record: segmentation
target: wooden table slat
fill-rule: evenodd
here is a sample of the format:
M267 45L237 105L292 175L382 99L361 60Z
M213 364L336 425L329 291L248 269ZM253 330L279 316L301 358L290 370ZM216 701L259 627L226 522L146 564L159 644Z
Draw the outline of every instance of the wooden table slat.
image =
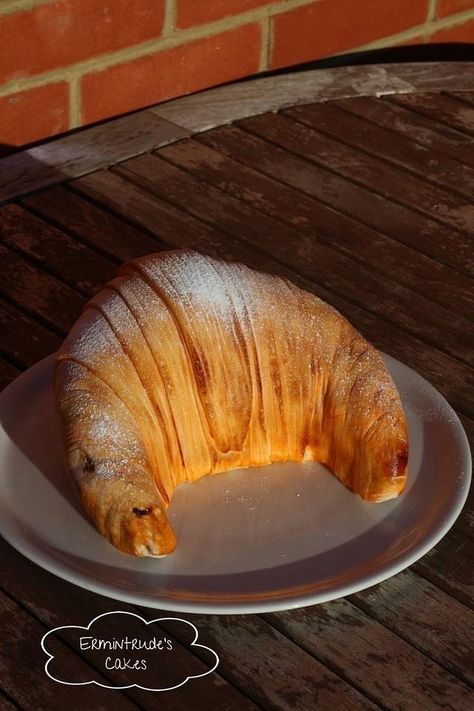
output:
M302 110L299 106L288 110L284 114L295 120L300 121L311 128L328 135L360 151L365 152L376 158L382 158L390 164L407 171L409 178L412 172L424 181L436 184L449 193L453 191L470 199L474 193L474 168L458 161L432 148L425 147L421 144L368 121L354 113L349 113L335 104L314 104ZM410 185L407 185L403 175L397 171L393 179L400 178L400 190L410 192ZM431 191L427 185L427 196L433 200L439 193ZM402 192L402 202L406 200ZM472 165L474 166L474 155Z
M459 131L466 133L469 137L474 137L474 107L467 106L462 102L450 97L437 93L425 93L421 94L401 94L388 97L388 101L407 107L423 115L427 116L434 121L455 128Z
M0 201L8 200L22 194L84 174L137 154L180 138L188 134L188 130L176 126L146 111L142 111L73 133L27 150L15 153L0 160Z
M463 536L470 538L472 542L474 539L474 489L471 489L463 509L459 517L452 528ZM471 442L471 450L472 448L472 440Z
M32 366L38 361L54 352L59 346L62 340L60 336L29 316L13 305L0 298L0 331L2 335L0 342L0 354L6 358L11 364L21 368Z
M228 190L241 185L240 179L245 175L245 179L255 184L256 176L262 174L272 181L276 194L282 194L278 186L293 188L296 198L296 192L311 197L341 213L353 218L361 223L410 246L464 273L474 276L474 259L472 251L472 241L468 235L442 225L404 207L390 201L322 168L241 130L237 127L232 126L199 135L192 141L206 144L205 145L243 165L246 170L239 173L237 167L226 180ZM260 202L263 210L269 198L265 192ZM199 161L193 153L189 161L199 166ZM164 149L160 153L167 156L173 153ZM187 140L178 145L187 145ZM263 189L263 180L258 186ZM295 202L295 211L300 206ZM220 167L224 168L222 157ZM259 156L258 164L254 159Z
M307 711L313 709L335 708L348 711L378 708L366 696L288 638L256 615L236 616L188 615L182 614L183 619L189 619L201 629L205 629L208 642L215 649L220 650L221 656L220 670L237 687L243 688L267 711ZM278 674L278 668L285 668L285 674ZM166 630L168 624L163 623Z
M474 419L471 418L461 413L459 416L462 424L467 435L467 436L472 448L474 445Z
M395 634L344 599L310 609L302 609L264 615L278 629L333 668L352 683L364 688L381 706L388 704L389 708L420 709L454 708L458 711L471 709L472 696L470 687L430 660Z
M306 159L325 169L329 169L342 178L371 191L372 195L378 195L410 210L422 213L432 219L460 230L466 231L472 236L474 232L474 207L469 198L453 195L433 184L426 183L417 176L405 172L381 159L362 152L312 128L292 120L289 116L281 113L250 118L238 123L238 126Z
M33 259L43 269L60 281L86 296L92 295L108 280L114 277L117 270L117 265L51 225L28 212L18 205L11 204L0 208L0 240L5 244Z
M420 145L440 153L466 165L472 166L474 162L474 147L471 137L452 128L432 121L430 118L414 112L409 108L381 99L370 97L358 97L352 99L334 102L332 105L352 115L359 116L383 128L387 129L400 137L404 137Z
M350 596L348 600L452 673L469 684L474 683L474 664L471 653L472 640L474 636L474 618L468 609L431 583L409 570L405 570L381 584Z
M314 214L303 224L294 224L262 210L243 198L241 193L230 194L195 176L193 171L185 170L181 160L182 150L167 152L165 163L161 153L150 154L119 164L114 171L193 215L225 232L248 239L258 245L262 245L262 235L269 235L274 243L289 243L310 261L313 257L310 252L321 242L366 265L373 271L409 288L461 315L474 314L474 280L394 240L372 230L309 199L306 204ZM252 186L247 184L247 194L251 196ZM199 170L201 178L205 169L202 165ZM216 180L214 171L208 180Z
M157 243L155 238L119 219L109 212L74 193L63 186L57 186L22 199L22 204L46 220L65 230L75 238L91 246L118 263L156 251Z
M323 250L325 244L364 264L375 276L382 275L447 307L463 316L471 316L474 304L473 280L398 242L354 221L303 195L292 195L293 190L279 190L263 176L258 180L251 182L252 175L247 176L248 180L226 185L224 172L199 161L206 158L207 147L194 144L186 149L176 145L176 150L154 154L165 159L183 170L172 172L172 167L165 164L153 165L148 155L120 165L144 178L143 184L149 189L172 198L195 215L206 216L227 231L231 230L242 235L257 234L257 241L263 243L260 234L277 242L291 242L298 253L312 260L311 250ZM332 254L335 264L340 263L339 256L325 250L330 260ZM200 179L200 183L192 182L187 172ZM186 187L192 191L184 203ZM290 217L291 204L293 204L293 222ZM271 221L265 216L275 217L279 222ZM266 202L263 210L257 202Z
M342 67L304 71L254 79L183 97L155 106L150 109L155 114L195 132L205 130L249 116L289 106L362 95L381 96L398 92L442 91L448 87L452 90L466 90L474 88L474 72L471 62L434 62L421 63L400 63Z
M223 244L223 235L215 229L168 203L133 185L122 177L110 171L101 171L71 182L71 187L87 198L96 200L122 218L126 219L136 227L142 228L157 237L163 247L184 247L194 245L204 249ZM230 238L226 241L229 247L238 241Z
M468 607L474 610L474 581L472 573L472 561L474 557L474 542L471 538L463 534L455 525L448 534L431 550L412 566L412 570L426 579Z
M66 333L80 314L85 301L84 297L74 290L46 272L39 270L36 266L16 252L0 243L0 292L27 313L40 317L47 326L61 335Z
M470 105L474 105L474 92L470 91L447 91L443 93L447 96L453 98L462 102Z

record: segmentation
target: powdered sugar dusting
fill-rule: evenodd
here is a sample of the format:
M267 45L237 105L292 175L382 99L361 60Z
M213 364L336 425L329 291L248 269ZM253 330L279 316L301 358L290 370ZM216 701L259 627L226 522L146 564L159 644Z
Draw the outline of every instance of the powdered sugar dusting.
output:
M72 331L61 350L62 352L66 351L70 357L78 361L92 366L100 361L101 357L106 353L108 359L120 359L123 354L122 349L114 334L103 315L94 309L88 309L83 315Z
M80 447L95 454L97 476L107 476L112 470L135 487L133 467L147 469L147 453L164 478L173 466L172 478L179 483L177 458L182 457L183 477L198 477L206 473L257 463L315 456L323 436L342 443L346 437L359 440L385 417L386 441L402 420L400 404L392 382L377 352L330 306L278 276L259 273L239 263L230 264L187 250L157 254L136 260L110 285L94 298L64 344L58 357L75 361L61 382L60 393L70 432L82 437ZM338 455L337 466L353 466Z

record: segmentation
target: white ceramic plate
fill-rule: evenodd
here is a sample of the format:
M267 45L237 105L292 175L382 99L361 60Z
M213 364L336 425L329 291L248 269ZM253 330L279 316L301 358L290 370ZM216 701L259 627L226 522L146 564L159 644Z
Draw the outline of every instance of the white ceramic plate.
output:
M392 576L420 558L445 535L461 511L469 489L471 464L468 441L457 416L441 395L424 378L391 357L383 356L398 388L410 425L409 487L399 499L371 505L345 489L322 465L286 463L216 475L177 489L168 512L178 538L178 549L165 559L137 558L119 552L94 530L83 514L69 479L63 474L61 446L52 398L51 380L53 355L25 372L0 395L0 533L19 551L44 568L72 583L116 599L167 610L214 613L246 613L286 609L327 601L365 588Z

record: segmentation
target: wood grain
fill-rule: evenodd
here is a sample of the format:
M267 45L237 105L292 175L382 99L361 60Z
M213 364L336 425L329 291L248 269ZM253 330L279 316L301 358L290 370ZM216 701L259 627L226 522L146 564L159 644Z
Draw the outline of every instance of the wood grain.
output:
M44 270L69 286L87 296L94 294L108 280L114 277L117 270L116 264L46 222L31 214L18 205L11 204L0 208L0 238L4 244L29 257Z
M416 212L421 212L442 223L474 234L474 209L469 198L451 194L433 184L427 183L417 177L366 153L292 120L289 116L282 114L274 114L246 119L238 124L246 130L273 142L282 147L371 191L372 195L378 195Z
M474 487L471 486L463 509L459 517L455 523L455 530L458 531L472 540L474 540ZM461 423L466 433L470 446L472 452L474 448L474 422L471 418L461 415L460 418Z
M342 101L334 102L334 106L351 114L362 117L371 122L392 132L397 136L406 138L420 145L433 150L470 166L474 165L474 146L469 136L450 127L435 122L428 117L416 113L405 107L386 100L360 97Z
M466 432L469 441L472 448L474 445L474 420L464 415L461 415L460 418L462 424Z
M455 128L471 137L474 136L474 108L452 98L438 93L423 93L425 94L415 95L392 96L388 99L399 105L407 107L423 115L427 116L434 121Z
M474 617L466 607L426 580L416 575L410 570L405 570L381 584L349 597L349 601L451 672L468 683L474 683L474 666L471 653L471 643L474 633Z
M136 227L141 228L154 235L161 244L162 249L169 246L185 247L191 244L200 245L202 249L211 249L218 244L222 244L223 239L221 233L170 204L133 185L122 177L110 171L101 171L76 180L71 185L77 191L91 199L97 201L127 220ZM156 252L161 248L157 241ZM231 251L231 239L228 245Z
M118 118L100 125L74 132L63 137L0 159L0 202L46 186L59 183L69 178L81 175L111 164L121 159L132 156L178 139L189 132L143 110L127 116Z
M221 671L233 684L244 689L262 706L269 711L306 711L310 709L324 709L333 707L343 710L373 709L378 708L363 695L297 645L255 615L238 616L182 615L184 619L189 619L201 629L206 629L206 637L211 647L219 651L221 658ZM277 673L284 668L285 674Z
M383 160L407 172L407 176L397 170L393 175L394 180L399 179L400 184L399 191L395 194L404 202L410 206L410 185L418 192L419 184L411 180L411 173L415 174L424 182L434 183L450 193L453 191L470 199L474 191L474 168L451 158L433 148L429 148L364 119L355 113L351 113L340 108L341 104L317 104L289 109L284 114L349 146ZM425 192L428 199L435 200L439 192L426 185Z
M474 581L472 571L472 564L474 543L472 539L466 536L454 526L449 535L444 538L420 560L412 566L412 570L443 590L449 595L455 598L468 607L474 610Z
M84 298L77 292L49 274L38 269L30 261L0 243L0 293L7 297L15 304L34 317L41 317L42 321L53 330L62 335L66 333L78 317L85 302Z
M240 180L243 175L250 179L249 170L253 170L253 175L258 172L273 180L275 194L282 195L279 185L293 188L293 192L308 196L361 223L410 246L466 274L474 276L474 259L471 247L471 237L449 228L396 204L321 167L310 163L278 147L240 130L233 126L220 129L198 136L195 142L203 143L246 167L245 173L231 173L226 180L227 189L233 190L236 185L242 187ZM270 198L265 191L260 198L260 190L264 188L260 182L258 191L251 189L243 192L243 196L256 201L264 209ZM294 202L294 215L299 216L300 202ZM171 155L171 151L162 150L161 155ZM255 161L255 155L259 156L258 165ZM199 165L199 158L193 161ZM184 141L178 145L188 145ZM195 158L191 155L190 162Z
M310 261L312 257L310 253L315 242L326 244L365 264L378 274L384 274L397 283L404 285L462 315L468 315L474 311L474 280L376 231L309 198L297 194L292 202L292 189L273 192L274 183L264 178L255 184L249 175L239 191L234 184L224 193L226 172L218 173L215 163L206 173L206 163L196 164L200 156L204 159L209 158L209 149L192 143L191 149L185 150L177 143L174 150L156 153L154 158L149 154L122 163L114 170L135 183L224 231L262 244L262 235L270 235L274 242L289 242ZM250 199L254 193L262 198L262 184L271 207L263 210ZM295 200L305 211L303 218L302 211L295 212ZM281 201L283 191L286 202Z
M444 91L443 93L447 96L468 104L470 105L474 105L474 92L464 91Z
M454 530L471 539L471 542L474 538L474 489L471 487L466 503L459 517L454 524ZM471 444L471 452L472 450L472 442Z
M350 66L327 69L320 69L261 78L237 83L185 97L152 107L150 111L193 132L201 131L249 116L259 114L289 106L361 95L379 95L420 91L434 91L449 88L453 90L473 90L474 76L472 64L459 62L455 66L449 63L383 64L368 66Z
M13 305L0 298L0 331L2 335L0 342L0 354L14 365L20 368L28 367L57 350L62 340L61 336L42 325Z
M112 214L101 207L81 198L80 196L63 186L56 186L45 191L39 192L22 199L22 204L42 217L60 228L65 230L76 239L92 247L114 261L118 264L129 259L156 251L157 243L155 239L141 230L133 228L130 224L118 219Z
M277 628L358 687L363 687L370 696L385 708L415 710L423 708L437 709L452 708L470 710L472 698L470 688L419 652L385 627L345 600L338 600L311 608L264 615Z

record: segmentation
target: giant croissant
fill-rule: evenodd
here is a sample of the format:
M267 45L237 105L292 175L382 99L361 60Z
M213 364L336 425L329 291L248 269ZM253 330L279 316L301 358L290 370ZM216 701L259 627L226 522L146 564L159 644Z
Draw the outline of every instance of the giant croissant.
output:
M165 513L174 489L182 482L235 468L266 465L272 462L316 460L328 466L343 483L367 501L381 501L399 495L405 485L408 448L406 422L399 396L378 352L332 307L281 277L261 273L238 263L226 263L185 249L151 255L128 263L88 304L58 353L55 371L55 394L62 424L67 466L77 487L84 506L98 530L120 550L140 556L170 554L177 542Z

